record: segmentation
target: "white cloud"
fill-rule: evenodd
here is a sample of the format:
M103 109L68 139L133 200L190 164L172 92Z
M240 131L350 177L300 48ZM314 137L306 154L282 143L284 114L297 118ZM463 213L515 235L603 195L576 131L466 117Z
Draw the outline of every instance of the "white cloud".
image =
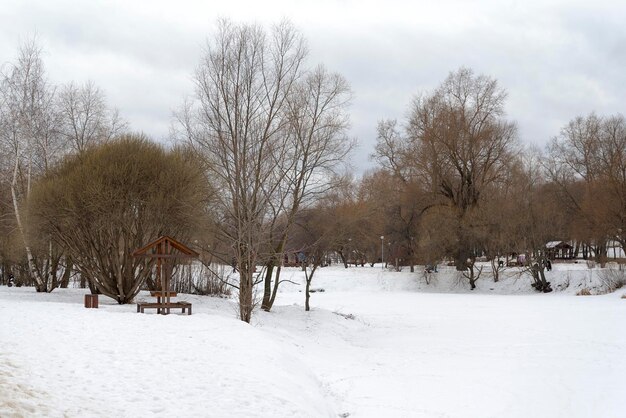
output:
M111 104L117 106L135 129L144 131L158 138L166 137L170 113L192 89L191 77L206 39L211 33L219 16L269 25L287 17L301 30L309 41L311 65L322 61L329 69L341 72L351 83L355 94L352 110L353 134L362 141L354 160L361 170L368 165L367 157L375 141L375 127L378 120L391 117L402 119L413 94L436 87L450 71L464 65L497 78L509 92L508 115L519 122L522 139L542 144L558 133L558 128L576 115L594 110L600 113L625 112L626 76L623 70L626 59L626 3L613 1L459 1L443 0L436 2L330 0L312 1L240 1L213 2L184 0L178 1L21 1L0 0L0 62L13 59L20 38L36 30L46 51L46 65L54 83L92 79L106 92Z

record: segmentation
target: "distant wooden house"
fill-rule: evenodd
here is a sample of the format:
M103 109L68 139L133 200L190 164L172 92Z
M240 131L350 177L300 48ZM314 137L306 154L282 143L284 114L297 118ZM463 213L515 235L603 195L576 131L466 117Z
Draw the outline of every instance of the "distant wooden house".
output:
M550 260L561 259L570 259L574 258L574 247L570 244L564 241L551 241L545 244L546 250L546 255Z

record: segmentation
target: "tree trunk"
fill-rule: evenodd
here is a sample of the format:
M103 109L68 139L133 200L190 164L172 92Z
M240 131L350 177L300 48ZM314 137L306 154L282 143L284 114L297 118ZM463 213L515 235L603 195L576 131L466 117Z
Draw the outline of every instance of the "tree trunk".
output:
M532 285L537 291L541 291L545 293L551 292L552 290L550 283L546 280L545 273L545 269L546 261L544 257L539 257L530 267L530 271L534 281Z
M103 294L91 280L88 280L87 283L91 294Z
M73 267L73 263L71 257L67 256L66 259L66 266L63 275L61 279L60 286L62 288L67 288L69 284L69 280L71 275L71 272Z
M11 186L12 201L18 229L21 235L27 256L28 267L30 275L36 281L36 292L46 292L46 285L38 273L34 258L25 233L19 208L17 193L17 186L19 162L16 155L16 158Z
M272 286L272 278L273 272L276 262L276 257L272 255L266 264L266 269L264 281L264 293L261 308L268 312L271 310Z
M253 283L252 270L249 265L240 269L239 303L239 309L240 319L245 322L250 323L253 309Z
M342 250L338 250L338 252L342 261L343 264L346 269L348 268L348 265L347 260Z
M318 266L317 261L313 264L313 266L309 274L306 269L305 272L305 278L306 282L305 291L305 311L310 311L310 287L314 275Z
M600 264L601 268L605 268L607 256L607 251L606 240L604 239L598 239L597 242L598 243L595 247L595 254L594 261L599 264Z
M283 234L278 245L275 249L274 254L271 256L266 265L266 272L264 280L264 293L261 308L269 313L271 309L277 293L281 268L282 263L281 261L284 256L284 252L287 236L286 234ZM277 267L275 281L274 285L272 290L272 275L275 267Z
M52 242L50 240L49 245L49 253L48 255L49 259L45 262L48 267L44 270L45 272L44 277L46 278L47 286L46 292L52 292L59 284L58 275L58 271L60 260L60 256L56 256L54 255Z
M305 311L310 311L310 286L311 280L307 279L306 281L305 296Z
M468 270L469 266L467 261L470 255L470 251L461 243L456 255L455 260L455 264L456 270L462 272Z
M500 267L498 263L499 261L494 256L491 260L491 264L494 280L494 282L498 282L499 280L499 273Z
M476 287L475 282L476 284L476 280L474 275L474 271L473 267L470 267L469 270L469 277L468 277L471 289L472 290L474 290Z
M273 307L273 304L277 295L281 271L283 266L279 264L276 270L276 273L274 285L269 305L269 308Z
M475 258L470 258L468 263L467 261L467 270L468 274L463 273L466 278L468 279L470 284L471 290L474 290L476 287L475 282L479 279L482 272L482 267L478 269L478 273L476 273L475 268Z
M9 269L9 265L7 261L3 259L1 264L2 268L2 273L0 277L0 283L4 285L8 284Z

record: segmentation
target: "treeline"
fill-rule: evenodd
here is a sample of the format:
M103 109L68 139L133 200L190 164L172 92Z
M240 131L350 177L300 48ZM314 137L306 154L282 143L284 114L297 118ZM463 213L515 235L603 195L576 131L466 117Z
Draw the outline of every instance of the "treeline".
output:
M329 253L338 254L344 263L389 261L408 266L451 260L473 287L480 273L475 260L483 255L492 260L493 279L498 280L499 258L520 252L530 257L536 289L547 290L543 269L546 243L552 240L575 240L599 262L607 260L607 242L614 240L626 248L626 123L622 115L578 117L565 125L544 152L519 143L517 125L504 115L506 93L494 79L463 68L451 73L438 88L417 97L409 106L407 119L379 121L377 145L372 155L378 167L357 180L348 175L347 159L356 142L348 136L350 87L342 76L307 60L307 46L300 33L286 21L267 31L259 26L220 21L194 73L195 91L176 111L171 130L176 147L168 150L142 135L129 133L128 127L106 103L104 95L94 84L54 86L47 80L38 44L30 42L21 47L17 59L3 69L0 87L0 255L4 282L10 273L42 292L68 285L71 275L78 274L83 285L123 303L131 302L142 286L152 287L153 264L130 257L132 251L166 233L197 248L205 266L236 265L240 318L248 322L256 305L270 311L278 290L284 258L294 253L306 255L307 290L316 268L324 264ZM257 284L263 295L254 297Z
M506 93L494 79L463 68L450 74L439 87L416 98L410 106L405 121L385 120L379 122L377 146L372 156L380 166L349 187L334 210L352 219L336 230L342 232L341 245L362 258L373 261L380 257L382 244L389 260L407 265L428 264L445 259L453 261L457 269L466 276L473 289L479 272L475 263L480 255L492 261L492 274L496 282L502 265L496 261L514 254L525 254L532 275L539 290L544 290L543 268L546 263L546 245L549 241L560 240L575 242L574 252L602 264L607 260L607 243L614 242L626 250L626 121L622 115L600 116L593 113L573 119L555 136L544 151L519 143L516 123L506 118L504 111Z

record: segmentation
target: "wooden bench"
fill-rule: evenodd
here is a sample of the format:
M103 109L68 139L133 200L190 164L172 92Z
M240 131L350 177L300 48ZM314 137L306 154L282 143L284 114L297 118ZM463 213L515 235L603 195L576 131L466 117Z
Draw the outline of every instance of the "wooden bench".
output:
M173 291L150 291L150 295L158 300L156 302L143 302L137 304L137 313L144 313L144 309L157 309L157 313L162 314L169 314L171 309L181 309L183 314L187 312L188 316L192 314L192 307L191 303L183 301L175 302L170 301L169 299L177 296L177 292Z
M137 303L137 313L144 313L144 309L157 309L157 313L168 314L170 313L170 309L181 309L183 314L187 312L187 316L192 314L192 304L188 302L180 301L182 302L158 303Z

